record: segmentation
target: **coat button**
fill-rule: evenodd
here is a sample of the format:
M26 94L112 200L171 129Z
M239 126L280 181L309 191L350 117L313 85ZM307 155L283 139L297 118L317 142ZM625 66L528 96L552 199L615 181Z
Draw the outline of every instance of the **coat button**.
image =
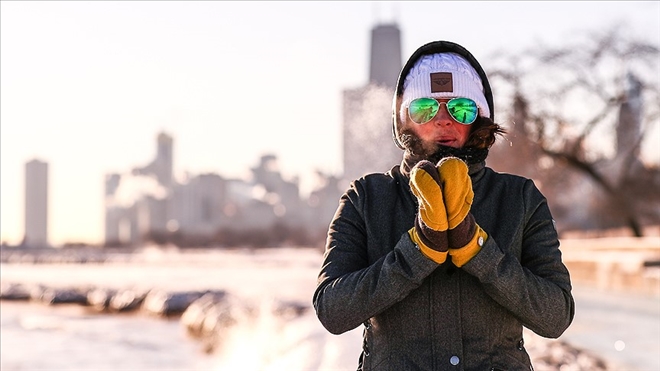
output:
M479 236L478 240L478 244L479 246L483 246L484 242L484 240L482 236Z
M460 361L459 357L454 355L450 359L450 364L454 365L454 366L458 365Z

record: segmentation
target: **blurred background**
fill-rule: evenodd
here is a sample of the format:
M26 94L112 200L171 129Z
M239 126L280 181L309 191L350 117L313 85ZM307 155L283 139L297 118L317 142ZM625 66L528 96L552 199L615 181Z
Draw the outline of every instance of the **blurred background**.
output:
M630 370L660 369L660 64L660 4L656 2L257 2L208 1L196 2L63 2L1 1L0 45L1 93L0 178L3 299L16 289L19 297L43 300L46 283L58 289L83 284L116 290L130 288L145 298L151 289L190 291L219 290L253 298L288 286L276 300L291 300L308 312L329 221L350 181L368 172L385 172L401 161L402 153L391 140L391 102L398 71L411 53L425 42L443 39L460 43L473 53L488 73L495 97L495 120L508 130L492 149L486 164L496 170L531 177L549 201L579 298L576 322L565 341ZM56 366L90 369L99 365L73 355L92 352L77 323L106 318L55 308L3 301L3 335L10 329L17 342L3 341L3 369L51 369ZM353 333L348 346L337 345L310 318L299 327L314 329L290 335L289 349L327 355L325 363L276 363L272 359L302 359L283 349L253 369L335 369L354 366L358 352L361 339ZM117 357L108 362L112 369L158 368L164 360L134 353L120 334L159 334L172 324L168 338L182 327L167 321L145 331L117 331ZM17 344L42 344L42 352L52 348L52 328L63 329L83 350L35 363L28 353L16 352ZM194 351L171 354L182 369L221 368L216 357L208 364ZM141 340L155 351L185 346L189 340L153 344L154 339ZM576 358L564 369L595 369ZM130 318L129 327L151 326L146 319ZM265 261L281 263L269 275L263 275ZM612 332L618 323L629 324L627 336ZM139 365L119 362L127 357L147 360ZM96 328L122 326L117 317ZM540 365L549 348L537 347ZM17 355L7 360L7 346ZM244 277L243 285L236 286L236 276ZM231 369L225 352L224 369Z

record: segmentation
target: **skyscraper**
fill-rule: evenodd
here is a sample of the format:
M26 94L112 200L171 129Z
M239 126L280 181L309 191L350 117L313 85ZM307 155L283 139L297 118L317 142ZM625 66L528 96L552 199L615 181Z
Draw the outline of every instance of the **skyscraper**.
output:
M49 247L48 236L48 164L39 160L35 159L26 163L25 170L25 232L23 245L27 247Z
M145 166L134 168L130 174L107 174L105 181L105 246L118 246L140 243L145 238L154 233L165 233L168 221L172 218L171 199L176 185L173 178L173 137L165 132L160 132L157 137L156 157Z
M343 176L344 182L354 180L369 172L386 172L393 166L400 163L402 158L402 152L394 143L392 139L392 118L391 114L392 100L398 75L402 66L400 34L398 26L394 24L384 24L373 27L371 35L371 48L369 80L366 86L360 88L343 90Z
M402 65L400 31L396 24L382 24L373 28L371 34L371 44L370 67L369 83L388 87L394 89L396 85L398 75Z
M154 175L160 184L169 190L172 186L173 174L173 138L167 133L162 132L158 134L157 141L157 151L155 159L150 163L143 167L134 169L133 172L136 175Z

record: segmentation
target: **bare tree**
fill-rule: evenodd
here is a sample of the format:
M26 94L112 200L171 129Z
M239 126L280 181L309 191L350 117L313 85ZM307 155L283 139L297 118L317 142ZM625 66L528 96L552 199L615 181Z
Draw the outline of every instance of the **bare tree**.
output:
M648 42L627 37L623 27L614 27L603 33L583 34L557 47L542 45L515 55L500 52L495 58L497 69L489 71L499 105L503 100L509 104L498 112L507 112L513 124L509 131L513 138L509 143L518 145L516 151L494 148L496 162L508 171L515 171L540 181L547 189L548 197L563 198L573 206L588 207L591 221L628 226L635 236L641 236L644 222L658 222L660 218L660 158L644 163L640 155L640 149L645 140L650 140L648 134L660 122L660 52L659 47ZM566 187L572 180L567 175L567 168L587 178L601 190L602 200L593 194L581 195L573 188L572 197Z

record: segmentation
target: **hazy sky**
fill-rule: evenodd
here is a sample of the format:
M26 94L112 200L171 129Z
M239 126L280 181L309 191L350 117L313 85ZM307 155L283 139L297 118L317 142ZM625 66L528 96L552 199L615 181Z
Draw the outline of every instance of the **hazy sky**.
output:
M446 2L340 2L120 1L1 1L1 12L1 137L1 240L17 244L24 232L24 164L35 157L50 164L49 240L57 245L66 241L100 243L103 239L103 190L105 173L124 172L147 163L155 156L157 135L162 129L174 137L175 176L212 172L229 177L243 177L264 153L275 153L285 174L305 178L317 168L330 173L341 173L341 90L363 86L368 80L368 56L371 29L378 23L396 22L401 30L404 61L421 44L438 39L452 40L466 46L487 69L487 56L498 49L519 50L540 41L557 44L579 33L596 31L625 21L634 35L640 35L660 46L660 3L627 1L581 2Z

